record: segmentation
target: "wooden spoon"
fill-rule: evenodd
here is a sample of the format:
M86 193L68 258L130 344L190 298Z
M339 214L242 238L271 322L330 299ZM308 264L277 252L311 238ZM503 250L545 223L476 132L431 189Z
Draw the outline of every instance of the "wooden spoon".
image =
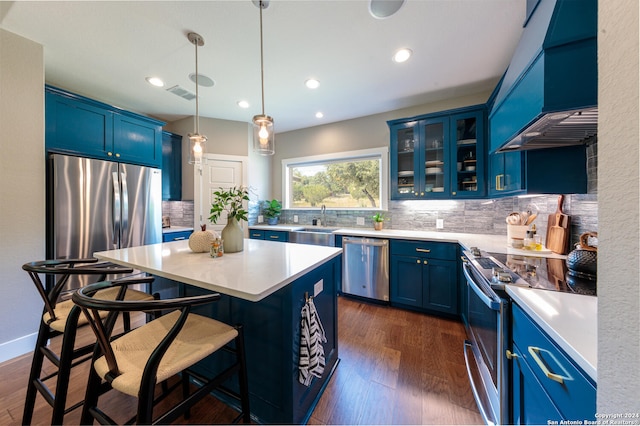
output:
M525 225L530 225L536 219L537 215L536 213L532 213L527 219Z

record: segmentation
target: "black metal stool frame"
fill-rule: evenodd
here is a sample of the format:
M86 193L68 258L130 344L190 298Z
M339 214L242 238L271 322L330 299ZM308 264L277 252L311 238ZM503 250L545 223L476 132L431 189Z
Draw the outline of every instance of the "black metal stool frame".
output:
M73 294L72 298L75 304L81 307L89 319L91 327L96 334L98 344L95 349L92 363L104 355L112 372L106 374L104 384L92 366L86 389L85 401L81 419L81 424L92 424L95 418L100 424L116 424L114 420L97 407L99 395L104 393L105 387L110 390L110 382L118 376L117 362L110 344L112 331L119 312L153 312L180 309L180 317L152 353L145 366L139 390L137 415L126 423L135 423L140 424L168 424L182 415L188 416L190 408L196 403L237 372L239 379L239 394L223 388L224 392L240 400L241 412L234 420L234 424L242 419L244 423L250 423L249 395L243 329L241 325L234 326L238 333L234 340L235 349L225 345L222 349L236 354L236 362L212 379L203 377L188 370L182 371L183 401L153 420L153 406L166 396L166 392L154 399L154 390L157 383L156 376L159 365L164 355L186 322L192 306L204 305L219 300L221 296L216 293L212 294L164 300L140 301L122 301L120 296L117 300L94 299L90 296L99 290L123 284L118 281L106 281L89 285ZM193 394L189 395L189 376L195 377L202 385ZM104 322L99 316L99 311L111 311Z
M97 264L98 258L83 259L49 260L25 263L22 267L29 275L33 281L44 303L27 389L23 414L22 424L27 425L31 423L38 391L53 409L51 420L51 424L57 425L63 423L64 415L82 405L82 401L65 410L71 368L90 359L95 342L74 350L76 338L77 324L82 310L76 306L72 308L66 320L64 333L51 329L49 324L56 320L55 313L55 307L64 286L72 275L82 275L97 276L96 281L103 281L107 275L116 274L131 273L134 269L107 264ZM47 346L47 340L63 334L61 349L59 356ZM41 377L43 363L45 357L57 367L57 371ZM51 288L41 280L39 274L59 277ZM55 393L51 392L45 381L57 376ZM49 314L50 318L48 322L43 321L45 312ZM130 323L128 317L125 322L125 328L130 328Z

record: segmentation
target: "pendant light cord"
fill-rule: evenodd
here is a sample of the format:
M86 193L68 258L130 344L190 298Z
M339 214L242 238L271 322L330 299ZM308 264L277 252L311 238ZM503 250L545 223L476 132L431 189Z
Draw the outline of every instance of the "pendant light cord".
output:
M264 117L265 112L264 103L264 78L263 55L263 29L262 18L263 2L264 1L260 0L260 4L259 6L260 12L259 17L260 15L260 50L261 72L261 83L262 105L262 114Z
M195 127L195 131L199 136L199 96L198 73L198 45L200 41L199 35L194 41L195 51L195 73L196 95L196 106Z

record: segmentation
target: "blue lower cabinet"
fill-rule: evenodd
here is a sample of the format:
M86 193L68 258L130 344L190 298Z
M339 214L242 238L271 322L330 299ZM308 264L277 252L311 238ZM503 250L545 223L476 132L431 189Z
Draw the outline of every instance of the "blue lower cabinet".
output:
M551 424L546 421L576 421L595 420L596 406L596 384L575 363L517 304L512 304L512 350L516 356L513 360L513 374L512 383L513 389L512 420L514 424Z
M264 235L265 231L261 230L254 230L250 229L249 232L249 238L251 239L255 239L264 240Z
M449 243L392 240L390 252L390 300L392 305L396 305L410 307L425 311L438 312L455 315L459 313L458 295L459 291L458 284L457 245Z
M249 239L258 239L263 240L284 242L288 242L289 238L289 232L287 231L266 230L262 230L250 229L249 232Z
M167 242L184 240L189 238L193 231L191 229L187 231L165 232L163 232L163 242Z
M288 238L289 234L288 231L274 231L266 230L264 233L264 239L266 240L273 241L288 242Z
M338 361L336 284L341 273L341 256L338 256L301 277L259 302L252 302L225 295L216 303L194 309L197 313L214 318L229 324L243 324L247 357L251 412L257 422L261 424L306 424ZM313 295L315 285L321 281L323 289L313 299L328 342L323 344L325 356L325 368L321 378L314 378L309 388L298 381L298 367L300 338L301 310L305 302L305 294ZM208 373L220 371L229 360L224 358L227 354L222 353L197 364L200 372ZM184 290L187 296L202 294L207 290L185 285ZM238 403L219 393L220 398L233 405ZM232 390L238 385L234 381L228 381Z
M514 345L513 350L517 357L513 362L512 379L513 415L512 424L527 425L538 425L549 424L546 422L562 419L562 415L544 389L522 356L522 352L518 347Z

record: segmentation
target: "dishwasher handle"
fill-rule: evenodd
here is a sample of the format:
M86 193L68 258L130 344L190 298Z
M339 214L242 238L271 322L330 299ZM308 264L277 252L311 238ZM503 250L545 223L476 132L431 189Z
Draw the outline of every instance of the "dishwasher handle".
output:
M388 245L388 240L383 240L375 239L377 240L367 239L361 239L343 238L343 245L348 244L354 244L366 246L384 247Z

